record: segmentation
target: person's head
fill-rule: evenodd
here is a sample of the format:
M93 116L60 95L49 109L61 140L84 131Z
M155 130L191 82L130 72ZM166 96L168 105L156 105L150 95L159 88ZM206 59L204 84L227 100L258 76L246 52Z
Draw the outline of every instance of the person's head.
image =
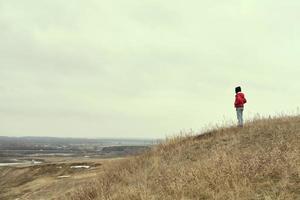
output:
M241 92L241 87L239 86L235 88L235 93Z

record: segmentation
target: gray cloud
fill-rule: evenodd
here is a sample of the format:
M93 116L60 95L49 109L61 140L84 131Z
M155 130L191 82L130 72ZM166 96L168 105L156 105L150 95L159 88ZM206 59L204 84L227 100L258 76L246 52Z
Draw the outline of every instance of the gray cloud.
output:
M109 137L162 137L188 128L199 129L209 123L216 123L226 119L230 120L235 118L232 106L233 96L233 88L237 85L242 85L249 100L246 112L249 116L258 112L262 114L274 114L281 111L292 111L299 105L299 97L296 93L300 86L298 75L300 71L298 58L300 42L299 37L300 28L298 24L300 3L296 1L217 1L191 1L187 2L150 0L142 1L135 0L125 1L118 0L106 2L93 0L87 2L78 0L67 3L60 1L45 1L29 0L24 2L12 1L0 1L0 119L1 123L0 135L31 135Z

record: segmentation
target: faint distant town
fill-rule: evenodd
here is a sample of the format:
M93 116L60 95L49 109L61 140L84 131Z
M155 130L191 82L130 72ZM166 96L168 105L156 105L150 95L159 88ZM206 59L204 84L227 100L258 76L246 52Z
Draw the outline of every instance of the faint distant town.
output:
M3 166L19 164L32 164L44 162L44 160L53 157L60 157L105 158L111 158L136 154L145 151L155 144L159 143L159 140L141 139L90 139L68 138L40 137L6 137L0 136L0 166Z

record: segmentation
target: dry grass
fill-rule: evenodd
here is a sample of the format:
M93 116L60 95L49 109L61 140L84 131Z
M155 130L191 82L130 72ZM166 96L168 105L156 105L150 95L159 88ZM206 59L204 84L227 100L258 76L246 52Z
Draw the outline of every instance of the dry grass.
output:
M231 127L227 128L219 128L198 136L182 136L169 139L164 143L157 146L150 151L141 155L106 166L102 175L95 181L85 185L70 198L74 200L82 199L125 200L154 200L158 199L169 200L179 200L196 199L200 200L211 199L221 200L230 199L243 200L241 199L290 200L300 199L300 117L280 117L282 118L264 119L256 120L248 123L244 128Z
M54 158L52 163L46 163L38 165L19 166L9 167L0 167L0 200L13 200L17 199L22 200L32 200L65 199L60 197L66 194L72 194L79 186L88 182L101 173L103 165L114 160L96 160L88 159L84 162L73 160L69 162L57 162ZM74 165L88 165L92 167L89 169L70 169ZM57 178L60 176L66 176L64 175L70 176L67 178Z

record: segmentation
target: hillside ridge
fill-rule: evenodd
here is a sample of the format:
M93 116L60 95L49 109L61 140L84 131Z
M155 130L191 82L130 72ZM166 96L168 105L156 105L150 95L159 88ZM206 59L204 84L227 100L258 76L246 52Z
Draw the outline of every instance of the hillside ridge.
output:
M117 200L139 199L143 200L154 199L174 200L185 199L218 199L276 199L289 200L300 199L300 116L293 116L254 120L246 124L243 128L233 127L223 127L214 129L200 135L179 136L167 139L165 142L138 156L121 161L107 167L104 172L91 184L82 185L81 189L70 197L74 200L81 199L102 199Z

